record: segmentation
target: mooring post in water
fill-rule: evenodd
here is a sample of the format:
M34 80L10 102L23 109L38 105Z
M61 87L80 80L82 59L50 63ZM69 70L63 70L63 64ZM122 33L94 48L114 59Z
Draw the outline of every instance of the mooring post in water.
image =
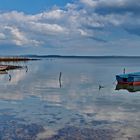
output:
M123 70L123 74L125 74L125 67Z
M62 85L61 82L62 72L60 72L59 77L59 81L60 89Z

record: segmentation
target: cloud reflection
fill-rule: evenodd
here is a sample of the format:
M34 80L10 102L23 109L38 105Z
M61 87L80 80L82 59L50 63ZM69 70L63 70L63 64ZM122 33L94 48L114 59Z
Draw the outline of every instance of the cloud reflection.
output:
M17 101L22 107L22 113L20 114L22 117L28 115L31 120L35 120L39 122L45 122L45 126L49 124L53 131L54 127L63 126L69 123L76 125L81 125L80 121L83 119L85 123L93 127L92 122L97 121L106 121L110 123L105 127L113 127L116 129L121 129L120 133L125 132L125 136L132 136L135 134L132 129L135 127L139 129L139 121L140 116L139 107L140 104L139 99L139 95L135 96L129 96L129 94L124 95L120 94L114 94L120 92L113 90L114 86L109 83L113 83L114 79L114 69L109 70L113 62L107 63L106 65L98 62L99 60L93 65L93 62L83 62L83 60L78 60L78 63L72 63L74 67L71 67L71 60L68 65L64 60L57 60L51 63L45 60L40 62L36 62L30 66L31 70L27 73L24 71L14 71L12 74L14 75L11 82L5 82L5 84L0 84L1 91L0 92L0 99L5 99L11 101ZM99 91L98 86L99 80L104 84L110 86ZM59 88L59 74L61 70L63 74L62 77L63 84L62 88ZM44 137L49 136L54 133L48 131L41 136L41 138L44 134ZM128 128L124 127L128 124ZM131 133L127 133L131 131ZM113 80L106 80L111 79ZM82 65L79 64L82 63Z

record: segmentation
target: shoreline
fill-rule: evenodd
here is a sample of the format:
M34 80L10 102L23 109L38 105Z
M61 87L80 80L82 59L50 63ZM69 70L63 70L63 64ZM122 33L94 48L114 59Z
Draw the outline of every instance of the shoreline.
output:
M25 57L0 57L0 62L14 62L23 61L27 61L38 60L40 59L36 59Z

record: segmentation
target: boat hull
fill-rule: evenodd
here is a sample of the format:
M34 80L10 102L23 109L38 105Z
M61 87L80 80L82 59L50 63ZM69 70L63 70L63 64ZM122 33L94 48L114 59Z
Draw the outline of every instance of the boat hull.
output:
M118 82L118 84L122 84L135 85L140 85L140 73L132 73L128 74L116 75L116 79Z
M131 85L140 85L140 82L118 82L118 84Z

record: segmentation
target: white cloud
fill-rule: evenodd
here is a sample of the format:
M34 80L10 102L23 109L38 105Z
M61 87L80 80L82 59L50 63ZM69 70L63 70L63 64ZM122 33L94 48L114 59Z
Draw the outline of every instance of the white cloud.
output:
M98 1L90 0L80 0L81 2L87 5L94 7L97 5Z
M64 17L66 12L60 9L54 9L54 10L46 12L40 14L41 18L52 19L59 19L63 18L63 15Z
M0 33L0 40L6 39L4 38L6 37L4 33Z
M139 1L140 0L132 0L134 1L130 0L80 0L81 2L82 3L83 3L89 6L94 7L107 7L105 6L114 7L125 7L135 5L140 6Z
M38 22L37 23L35 22L31 22L27 24L30 26L30 30L35 31L37 31L44 34L50 34L61 33L65 33L66 31L66 29L59 25L55 24L42 23Z
M22 30L21 32L17 27L7 26L6 26L5 25L4 30L7 35L8 40L9 38L9 42L18 46L32 45L37 46L40 44L38 41L30 39L27 38L26 33L25 34Z
M33 14L35 15L26 14L22 12L13 11L5 13L0 13L0 43L13 44L19 46L53 46L55 47L60 46L69 47L67 46L74 47L80 47L78 46L84 47L85 45L91 48L95 49L102 44L103 47L104 43L104 39L106 42L107 35L111 34L115 40L116 35L113 29L121 30L120 32L123 30L128 32L127 36L120 36L120 38L128 39L133 31L134 35L139 35L140 30L135 31L140 25L139 10L135 15L136 9L133 8L140 5L139 3L132 3L132 1L128 0L80 0L74 3L69 3L62 9L57 7L41 13ZM97 47L93 48L93 44ZM117 36L116 41L119 40ZM135 0L135 2L138 2L138 0ZM107 7L113 7L111 8Z

